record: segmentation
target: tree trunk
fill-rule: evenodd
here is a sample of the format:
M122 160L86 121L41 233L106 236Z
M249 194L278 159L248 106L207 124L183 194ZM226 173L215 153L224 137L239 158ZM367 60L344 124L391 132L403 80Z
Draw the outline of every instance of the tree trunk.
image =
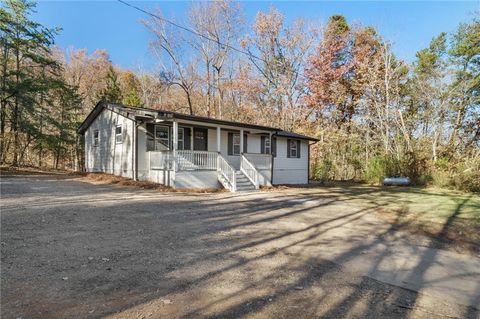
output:
M19 132L18 128L19 114L19 92L16 92L15 97L14 107L12 119L12 130L14 134L13 157L12 166L18 166L18 160L19 138ZM20 80L19 76L20 66L20 54L19 49L17 46L15 55L16 59L16 88L18 88Z

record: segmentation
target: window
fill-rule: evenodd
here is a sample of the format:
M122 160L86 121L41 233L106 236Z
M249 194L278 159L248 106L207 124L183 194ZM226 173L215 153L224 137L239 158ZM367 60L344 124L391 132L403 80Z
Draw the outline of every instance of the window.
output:
M264 142L264 148L265 154L271 154L271 142L270 137L265 137Z
M99 130L94 130L93 133L93 144L95 147L99 145Z
M293 157L294 158L298 157L298 141L296 140L289 140L289 148L290 150L289 157Z
M178 150L184 150L184 144L185 146L184 139L184 129L182 128L178 128L178 144L177 146Z
M240 134L233 134L232 145L233 143L233 155L240 155Z
M122 127L121 125L117 125L115 129L115 140L117 144L121 144L123 141L122 131Z
M155 150L168 150L169 148L169 127L167 126L156 125L155 128L154 132Z

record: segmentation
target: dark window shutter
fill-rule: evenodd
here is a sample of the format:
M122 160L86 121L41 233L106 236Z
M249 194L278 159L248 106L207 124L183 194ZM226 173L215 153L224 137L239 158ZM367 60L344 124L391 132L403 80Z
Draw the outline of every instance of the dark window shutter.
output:
M233 155L233 133L229 132L228 135L228 155Z
M191 129L189 128L183 128L184 130L184 149L186 150L190 150L191 148Z
M288 158L292 157L290 155L291 150L290 149L290 141L292 140L288 139L287 140L287 156Z
M301 141L299 140L297 140L297 158L300 158L300 153L301 155L300 151Z
M265 136L261 136L261 154L265 154L265 138L266 138Z
M243 148L243 153L249 153L247 152L248 148L248 141L247 134L244 134L244 139L243 143L244 141Z
M273 155L273 157L276 157L277 141L276 137L272 137L271 144L271 151Z
M146 133L147 137L146 142L146 147L147 151L154 151L155 146L154 143L154 124L152 123L147 123L146 126Z

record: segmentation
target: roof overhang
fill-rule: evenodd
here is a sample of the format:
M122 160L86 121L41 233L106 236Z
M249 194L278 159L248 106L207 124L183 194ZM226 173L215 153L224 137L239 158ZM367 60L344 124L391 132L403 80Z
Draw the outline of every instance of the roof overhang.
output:
M295 139L300 139L312 141L318 141L318 139L295 133L284 131L277 128L259 125L216 119L193 115L189 115L170 111L150 109L139 107L132 107L106 102L108 101L100 101L97 104L77 130L77 133L84 134L88 128L95 119L104 109L108 109L114 112L138 122L154 122L160 120L171 121L175 119L181 120L192 123L202 123L207 125L218 126L225 128L243 128L258 132L269 132L276 136Z

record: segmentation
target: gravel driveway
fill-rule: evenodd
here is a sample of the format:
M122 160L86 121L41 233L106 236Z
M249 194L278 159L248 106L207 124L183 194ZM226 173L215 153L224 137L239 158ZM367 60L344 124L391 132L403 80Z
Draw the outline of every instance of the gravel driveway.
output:
M434 317L478 318L480 299L480 258L428 247L428 240L401 233L379 219L366 208L332 198L292 192L195 194L161 193L130 187L91 184L76 178L48 176L24 176L1 178L1 309L3 318L258 318L430 318Z

